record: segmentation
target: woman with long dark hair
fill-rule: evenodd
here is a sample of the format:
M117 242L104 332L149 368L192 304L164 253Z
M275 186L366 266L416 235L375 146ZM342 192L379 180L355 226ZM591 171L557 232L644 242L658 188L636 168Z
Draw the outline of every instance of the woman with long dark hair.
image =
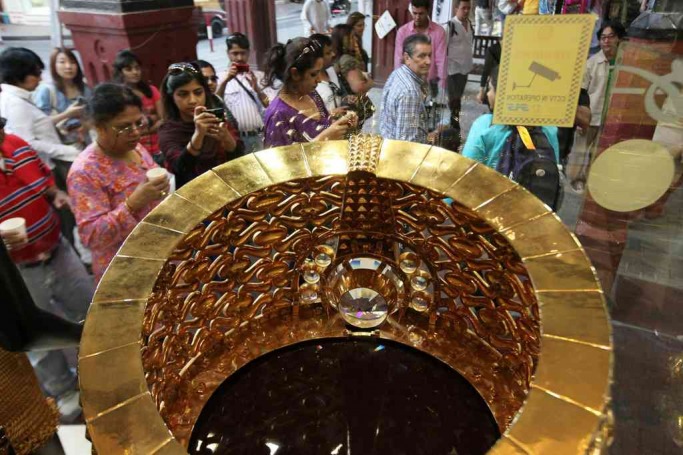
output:
M113 81L128 86L142 100L143 110L147 120L147 128L141 138L140 142L154 158L156 162L163 163L163 157L160 152L157 132L162 123L162 109L161 96L158 89L143 79L142 74L142 64L139 58L130 50L122 50L117 55L113 64Z
M198 67L188 63L177 63L170 66L161 86L164 114L164 123L159 131L160 147L166 159L166 167L176 175L176 183L179 187L212 168L221 164L233 157L240 156L244 147L240 140L238 131L232 122L226 120L226 110L213 96L205 78Z
M86 100L91 96L92 91L85 83L83 73L77 58L72 49L61 47L56 47L51 54L49 65L52 82L41 84L33 95L34 102L44 113L50 117L60 133L63 143L82 147L90 142L81 120Z
M279 94L269 105L264 115L265 133L265 145L269 147L287 145L295 143L341 139L351 129L356 127L357 117L355 113L348 113L336 121L331 117L321 97L315 90L320 80L320 73L323 69L323 56L321 47L316 41L306 38L297 38L284 45L278 44L269 50L266 69L266 81L272 82L276 78L282 80L284 84Z
M346 24L351 28L351 33L347 40L345 47L345 53L354 57L359 63L363 65L364 71L367 71L370 61L368 54L363 48L363 37L365 30L365 15L359 12L354 12L348 16Z

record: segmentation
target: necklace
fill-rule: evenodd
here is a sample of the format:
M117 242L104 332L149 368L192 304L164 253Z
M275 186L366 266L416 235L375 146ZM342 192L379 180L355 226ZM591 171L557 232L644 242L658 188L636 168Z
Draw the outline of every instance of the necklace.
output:
M316 119L320 117L320 113L317 105L311 97L307 95L297 95L297 98L282 89L279 96L282 100L291 107L298 111L297 113L311 119Z

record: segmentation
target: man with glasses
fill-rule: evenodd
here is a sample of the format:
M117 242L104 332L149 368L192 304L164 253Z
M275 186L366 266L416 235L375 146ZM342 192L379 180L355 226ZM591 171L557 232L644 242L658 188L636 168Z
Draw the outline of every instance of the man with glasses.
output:
M23 218L25 229L12 231L0 230L0 235L19 270L36 305L43 310L60 313L73 322L80 322L85 318L94 290L93 280L70 245L60 234L60 222L55 209L70 205L68 196L56 187L50 170L31 147L21 137L4 133L5 119L0 117L0 223L12 219ZM76 374L70 369L63 351L29 352L29 358L45 392L56 399L61 415L68 420L76 418L80 413L78 399Z
M582 131L576 138L574 150L570 155L567 167L567 175L573 189L580 193L584 191L588 171L600 127L608 89L612 76L619 43L626 35L626 31L623 25L616 21L610 20L603 22L597 33L600 44L600 51L588 59L582 86L588 93L590 100L591 119L589 128Z
M234 33L226 38L227 52L231 64L227 72L219 83L215 94L222 96L228 109L232 112L238 123L240 138L245 146L245 154L263 149L263 114L270 101L270 97L264 91L261 84L263 73L251 70L248 63L250 54L250 41L243 33Z

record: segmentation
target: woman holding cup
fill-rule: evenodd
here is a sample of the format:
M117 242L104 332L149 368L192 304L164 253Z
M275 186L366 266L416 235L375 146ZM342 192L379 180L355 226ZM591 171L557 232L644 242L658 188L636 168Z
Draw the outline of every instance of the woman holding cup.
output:
M68 177L68 187L81 238L84 244L91 249L93 259L92 268L97 282L125 239L143 217L150 212L169 192L169 180L165 170L160 170L148 152L139 142L147 123L140 98L128 87L115 84L102 84L95 89L87 109L97 134L97 141L82 152L74 163Z

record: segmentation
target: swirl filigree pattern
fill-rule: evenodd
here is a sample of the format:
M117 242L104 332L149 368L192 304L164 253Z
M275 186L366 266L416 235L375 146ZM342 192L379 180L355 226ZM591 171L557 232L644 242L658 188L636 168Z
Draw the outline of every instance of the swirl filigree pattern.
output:
M296 180L266 188L233 201L204 220L182 239L164 266L148 301L143 322L143 364L148 384L158 409L176 438L187 445L190 430L211 392L228 376L250 360L279 347L307 339L345 335L345 324L324 300L306 305L298 300L299 265L317 245L336 235L340 240L337 262L361 244L366 246L378 241L381 245L399 244L417 253L434 278L434 301L428 312L418 313L402 302L383 328L381 335L428 351L465 375L488 402L502 430L507 428L526 397L540 346L539 310L530 280L519 256L504 237L470 210L422 187L396 181L377 179L374 188L381 188L379 207L393 217L382 221L380 231L373 234L357 228L357 212L343 213L348 204L347 176L329 176Z

